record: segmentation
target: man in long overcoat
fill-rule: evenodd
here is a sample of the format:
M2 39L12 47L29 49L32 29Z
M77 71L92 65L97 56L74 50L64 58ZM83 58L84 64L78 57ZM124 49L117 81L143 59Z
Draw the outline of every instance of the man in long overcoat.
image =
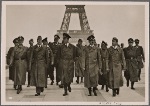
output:
M142 46L139 46L139 40L137 39L135 39L135 42L136 46L135 44L137 58L139 71L138 73L138 77L140 81L141 80L140 76L141 74L141 70L144 66L143 62L145 62L145 60L144 51Z
M85 61L85 53L84 46L82 46L82 39L80 39L79 38L78 43L76 46L76 55L75 68L75 77L77 77L77 81L76 79L77 85L79 82L79 77L81 77L81 82L82 84L84 75Z
M33 60L30 65L30 59L31 55L31 54L33 50L33 46L34 42L33 39L30 39L29 41L30 47L28 48L27 55L28 69L27 68L28 76L28 83L27 87L30 87L30 77L31 79L30 71L32 70L29 70L29 64L30 66L32 64Z
M61 44L58 42L60 38L58 35L55 35L54 38L54 42L50 43L49 42L49 47L50 47L53 53L54 57L54 64L50 66L50 75L51 81L52 79L51 85L53 85L54 81L54 67L56 70L56 85L58 85L58 84L61 80L61 73L58 68L58 62L57 55L58 49Z
M108 68L109 55L107 47L107 43L103 41L102 40L100 52L102 60L102 70L101 70L103 74L101 75L99 75L99 84L102 85L101 89L103 90L104 89L104 85L106 85L106 92L110 91L108 89L108 78L109 66Z
M125 58L124 55L123 51L118 45L118 40L115 36L112 40L112 46L108 49L109 53L109 70L110 68L108 75L109 73L109 88L112 89L113 93L113 96L116 96L116 94L119 94L119 88L124 85L123 84L122 70L125 70L126 68Z
M63 85L64 85L64 92L63 96L64 96L68 95L67 90L67 88L70 93L71 91L71 87L70 85L72 81L73 83L74 71L74 64L76 55L75 46L69 43L69 38L71 38L67 33L63 33L63 43L60 47L58 51L58 56L57 56L61 65L59 66L61 66L62 76L61 80Z
M124 49L124 53L126 61L126 66L127 68L124 74L127 81L127 88L129 85L129 79L131 82L131 89L135 89L134 86L134 82L137 82L138 80L138 63L136 58L137 58L136 52L136 48L132 46L134 45L133 44L134 40L131 38L128 39L129 46L128 47Z
M6 59L7 57L7 63L9 66L10 62L10 58L12 53L14 49L14 48L18 46L18 38L16 38L13 40L14 46L15 47L10 47L9 51L8 51L7 55ZM14 61L11 66L9 68L9 80L10 80L14 81L14 69L15 71L14 65ZM14 85L14 89L17 90L16 86L18 85Z
M101 71L102 65L100 52L99 48L94 45L94 43L95 37L92 35L88 37L87 40L89 41L89 45L85 47L85 64L84 79L84 85L87 89L88 87L89 93L88 97L89 96L93 95L90 93L92 93L91 91L93 86L93 92L95 96L97 96L96 89L96 88L98 85L98 78L100 77L98 77L100 73L102 73Z
M54 58L53 53L51 49L48 45L48 43L47 38L46 38L42 40L43 44L43 46L45 46L47 48L48 52L48 56L47 69L45 79L46 77L46 87L44 88L47 88L47 81L48 75L51 76L51 71L50 73L51 69L50 66L51 68L51 64L52 66L54 62ZM51 77L50 76L50 78L51 78Z
M18 37L19 45L16 47L15 47L11 55L10 63L10 67L13 63L14 60L14 69L15 67L14 74L14 85L17 85L18 86L17 93L18 94L20 93L22 89L22 85L25 85L26 78L27 64L27 52L28 48L24 46L23 45L24 38L21 36Z
M38 36L37 40L37 44L34 46L33 51L31 55L30 63L31 62L33 61L32 65L30 65L32 66L28 68L31 69L31 80L30 82L31 86L35 86L36 88L36 92L35 96L39 96L41 92L45 91L44 90L44 87L46 87L46 77L45 79L47 69L48 57L48 51L46 47L42 45L42 37L40 36Z

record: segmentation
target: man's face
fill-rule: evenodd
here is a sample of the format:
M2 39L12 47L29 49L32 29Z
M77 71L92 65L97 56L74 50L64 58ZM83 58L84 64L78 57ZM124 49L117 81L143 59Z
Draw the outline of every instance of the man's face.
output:
M112 46L116 46L118 42L115 41L117 40L113 40L112 42Z
M34 42L30 41L29 40L29 44L32 45L33 45Z
M124 46L124 44L121 44L122 49Z
M96 42L93 40L89 40L89 44L92 45Z
M101 46L102 49L105 49L106 47L103 43Z
M79 41L78 44L81 45L82 45L82 41Z
M37 44L40 45L42 44L42 39L37 39Z
M43 45L48 45L48 42L43 42Z
M66 43L64 44L68 43L69 39L65 37L63 39L63 43Z
M133 42L129 42L129 46L133 46Z
M19 44L18 42L13 44L16 46L20 45Z
M59 40L60 39L56 37L55 39L54 37L54 42L58 42Z
M135 42L136 45L140 44L138 43L140 42Z

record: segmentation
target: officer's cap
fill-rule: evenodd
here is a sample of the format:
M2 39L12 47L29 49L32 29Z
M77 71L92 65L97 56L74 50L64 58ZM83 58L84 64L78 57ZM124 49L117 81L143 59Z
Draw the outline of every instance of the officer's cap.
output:
M139 40L137 39L135 39L135 43L139 43Z
M59 35L54 35L54 38L56 38L60 39Z
M15 38L13 41L13 43L18 43L18 38Z
M95 37L92 35L91 35L86 39L90 41L95 40Z
M82 39L79 39L78 42L83 42Z
M24 37L20 36L18 37L18 41L24 41Z
M63 38L69 38L67 39L72 38L68 35L70 34L64 33L63 34Z
M42 40L42 38L43 37L39 36L38 35L37 40Z
M33 39L30 39L29 42L34 42Z
M118 42L118 39L115 37L113 37L112 41L114 41Z
M129 38L128 41L129 43L133 43L135 41L131 38Z
M104 41L102 41L101 45L103 45L107 46L107 43Z
M42 42L48 42L47 39L47 37L43 39Z

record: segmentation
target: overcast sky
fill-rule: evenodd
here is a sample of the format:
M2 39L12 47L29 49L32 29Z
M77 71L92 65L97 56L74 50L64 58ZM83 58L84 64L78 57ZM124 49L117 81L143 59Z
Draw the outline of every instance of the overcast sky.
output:
M100 5L94 6L86 5L85 8L88 20L91 30L94 30L94 34L96 38L97 43L99 43L103 40L107 42L108 42L109 46L111 45L111 41L113 37L117 37L119 39L119 43L124 43L126 47L128 38L132 37L134 39L138 38L140 41L140 45L144 46L145 27L144 12L144 6L136 5L137 6L132 5L128 6L124 5L123 6L119 5ZM43 4L42 6L36 5L32 6L26 5L18 6L20 5L15 5L11 6L7 6L6 9L6 39L7 37L6 46L7 48L11 47L13 44L12 42L14 38L19 36L20 35L24 37L25 39L24 43L25 47L30 45L28 43L29 39L33 38L36 44L36 40L37 36L41 35L43 38L48 37L48 41L53 41L53 37L57 32L60 28L64 16L65 10L65 6L63 5L54 5L56 6L48 5L44 6ZM78 14L72 14L69 29L72 30L79 30L80 26Z

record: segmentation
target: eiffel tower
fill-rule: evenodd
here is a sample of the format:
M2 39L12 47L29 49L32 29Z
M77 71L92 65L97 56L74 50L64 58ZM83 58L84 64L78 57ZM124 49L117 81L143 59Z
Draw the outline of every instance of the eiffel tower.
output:
M87 43L87 37L92 34L93 34L93 30L90 30L90 28L86 14L84 7L86 5L64 5L66 6L66 10L64 16L63 21L61 25L60 30L57 30L57 34L60 36L60 40L62 40L63 34L63 33L67 33L71 36L70 43L77 44L78 40L78 39L82 39L85 44ZM69 30L69 26L71 15L72 13L76 13L79 14L79 18L81 30Z

